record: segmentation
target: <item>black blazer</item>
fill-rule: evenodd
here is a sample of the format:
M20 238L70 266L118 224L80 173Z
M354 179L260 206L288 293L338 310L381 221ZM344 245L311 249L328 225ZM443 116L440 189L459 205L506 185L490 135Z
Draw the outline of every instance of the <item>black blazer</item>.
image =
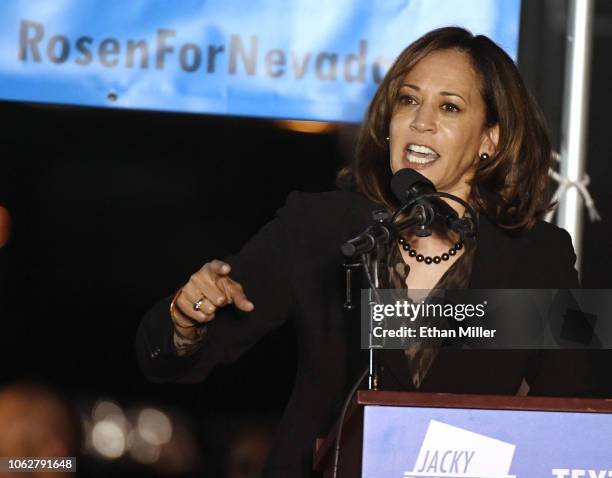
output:
M163 299L148 312L139 326L136 343L138 359L144 374L153 382L198 382L203 380L217 364L234 361L269 331L291 318L295 327L298 344L298 365L295 386L279 427L265 476L286 478L311 476L313 446L316 437L325 436L337 418L346 395L366 364L367 352L360 349L359 320L343 312L344 294L341 243L363 230L371 222L371 211L381 207L357 193L336 191L325 193L292 193L275 218L261 229L237 254L226 259L232 266L232 277L244 286L246 294L255 305L253 313L245 314L232 307L223 308L209 325L204 344L195 355L180 358L171 351L172 326L168 313L170 298ZM587 394L590 384L584 382L583 363L566 355L571 352L485 351L440 349L419 390L425 392L496 394L515 394L525 376L531 387L530 394L571 396ZM471 288L578 288L578 280L574 266L575 258L569 234L553 225L541 221L529 232L514 236L497 227L486 218L482 218L470 284ZM384 366L383 385L385 389L414 390L402 351L384 351L382 361Z

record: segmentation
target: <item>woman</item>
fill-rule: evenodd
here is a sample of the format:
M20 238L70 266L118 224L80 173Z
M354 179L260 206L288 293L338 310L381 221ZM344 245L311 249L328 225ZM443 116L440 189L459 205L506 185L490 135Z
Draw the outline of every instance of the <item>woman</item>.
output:
M146 315L139 329L137 345L141 367L151 381L199 382L219 363L234 361L261 337L291 317L295 326L299 346L297 380L269 459L266 476L309 476L314 438L327 434L349 389L364 368L365 352L360 350L358 323L343 315L342 262L338 246L368 226L372 211L384 206L393 211L398 205L389 188L391 174L404 167L415 168L442 190L466 199L479 212L480 231L474 247L464 247L457 237L436 231L428 238L402 237L392 252L392 277L397 287L424 289L440 287L505 288L570 288L578 286L571 240L566 232L537 219L548 205L545 196L551 149L542 118L509 57L489 39L458 28L444 28L430 32L402 52L381 83L367 113L360 135L354 164L338 178L353 189L319 194L291 193L284 208L237 255L203 265L175 295L160 302ZM515 394L527 384L535 394L575 395L585 392L583 383L566 378L579 373L577 362L561 365L562 354L541 355L525 351L465 351L442 349L428 356L387 350L382 355L384 388L433 392Z

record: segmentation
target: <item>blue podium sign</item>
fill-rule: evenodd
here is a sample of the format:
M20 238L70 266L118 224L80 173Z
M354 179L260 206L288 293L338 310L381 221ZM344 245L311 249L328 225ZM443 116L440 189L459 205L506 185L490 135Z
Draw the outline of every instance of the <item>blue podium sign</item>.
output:
M603 478L612 477L612 413L591 413L532 411L370 406L366 406L364 413L363 478L383 477L388 478L434 477L509 478L514 477Z
M4 0L0 5L0 98L8 100L283 118L341 121L360 121L370 98L391 62L406 45L429 30L442 26L457 25L488 35L515 58L518 39L520 0L392 0L377 2L366 0L251 0L184 0L177 2L162 0L36 0L32 1Z

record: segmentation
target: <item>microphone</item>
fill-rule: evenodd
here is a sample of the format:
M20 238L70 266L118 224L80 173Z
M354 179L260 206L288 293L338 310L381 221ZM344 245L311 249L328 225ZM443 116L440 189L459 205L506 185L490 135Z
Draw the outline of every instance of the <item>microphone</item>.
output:
M472 234L472 228L467 220L461 219L453 208L445 201L437 197L431 197L419 199L423 195L437 192L432 182L412 168L405 168L396 172L393 176L391 182L391 188L393 193L403 205L415 200L415 204L422 204L433 210L433 214L427 215L430 217L428 226L434 219L448 228L460 234L461 238Z
M354 257L372 251L379 243L389 243L395 234L390 224L386 223L388 215L385 211L381 210L372 212L375 224L370 226L363 232L357 236L345 242L341 247L341 251L345 257Z

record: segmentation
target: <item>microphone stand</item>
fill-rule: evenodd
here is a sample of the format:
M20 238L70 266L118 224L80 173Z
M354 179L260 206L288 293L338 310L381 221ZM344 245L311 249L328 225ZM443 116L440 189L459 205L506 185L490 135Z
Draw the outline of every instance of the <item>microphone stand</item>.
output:
M394 247L396 238L402 230L416 228L418 234L430 235L428 224L432 222L434 211L426 204L415 204L408 218L400 223L395 223L396 214L391 215L386 211L373 211L373 220L389 232L387 239L383 241L379 240L374 248L363 255L364 269L367 275L370 286L368 290L368 305L370 310L368 390L382 390L380 360L380 352L381 346L372 343L374 322L373 321L373 307L377 304L383 304L378 291L390 288L390 273L388 261L391 247Z
M380 348L375 345L372 340L373 336L373 307L380 302L380 297L378 293L378 289L386 289L389 287L390 279L387 260L389 253L389 248L390 244L394 243L397 232L395 226L390 222L391 216L388 211L374 211L373 216L374 221L385 228L390 232L389 237L384 241L376 241L376 247L364 254L363 258L366 274L368 273L370 286L368 290L368 305L370 309L369 334L368 390L381 390Z
M381 346L373 343L373 307L378 304L382 304L378 290L390 288L390 274L388 260L390 249L394 244L399 231L408 228L420 227L431 222L433 212L426 205L416 204L407 219L398 224L394 223L395 215L391 215L387 210L377 210L372 213L374 224L367 229L363 234L343 245L342 251L347 257L351 257L361 252L361 263L369 285L368 294L368 305L370 309L368 384L368 390L381 390L380 358L379 353ZM358 264L354 263L345 263L346 279L346 294L345 309L350 310L354 308L351 299L351 274Z

